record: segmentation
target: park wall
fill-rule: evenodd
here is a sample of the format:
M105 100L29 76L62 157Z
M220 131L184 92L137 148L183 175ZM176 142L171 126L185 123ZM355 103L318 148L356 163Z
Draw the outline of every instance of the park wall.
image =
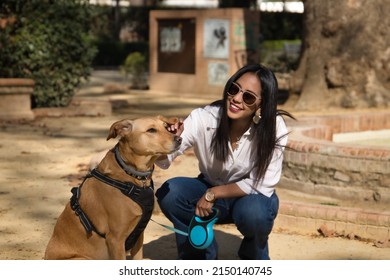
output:
M259 12L236 8L229 9L185 10L156 10L150 12L149 64L149 85L151 90L160 91L176 92L180 94L201 95L214 95L219 98L222 94L224 86L229 77L248 62L259 62L258 48L259 30Z
M279 187L299 191L304 193L331 197L344 200L366 200L386 203L390 202L390 147L386 148L332 142L333 133L342 133L390 129L390 111L379 112L356 113L345 115L335 115L302 117L297 121L288 121L288 125L292 129L285 154L283 174Z

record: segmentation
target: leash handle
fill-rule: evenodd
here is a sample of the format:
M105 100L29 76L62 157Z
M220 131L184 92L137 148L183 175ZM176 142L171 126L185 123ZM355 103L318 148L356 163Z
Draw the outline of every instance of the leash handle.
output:
M152 219L150 220L161 226L165 228L173 231L179 234L184 236L188 236L188 233L175 228L167 225L162 224Z
M213 213L206 217L200 217L195 215L192 220L189 226L189 241L194 248L199 249L205 249L211 244L214 239L213 225L217 222L219 214L218 208L213 207Z

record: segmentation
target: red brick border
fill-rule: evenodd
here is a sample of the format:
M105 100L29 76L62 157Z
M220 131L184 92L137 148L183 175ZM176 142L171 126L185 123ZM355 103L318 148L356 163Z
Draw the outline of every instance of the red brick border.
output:
M380 213L368 210L357 208L340 207L294 202L281 202L278 215L275 221L275 228L284 228L293 231L303 233L316 233L321 226L325 225L331 230L346 236L351 235L360 237L365 239L378 240L390 240L390 212L384 212Z
M336 115L303 117L296 122L287 122L292 131L289 137L288 147L285 152L283 175L280 186L289 189L307 192L316 195L322 195L344 199L363 199L367 200L378 199L382 202L390 202L390 164L390 149L367 146L353 146L342 143L335 143L331 141L333 133L355 132L369 130L390 129L390 111L362 113L351 115Z

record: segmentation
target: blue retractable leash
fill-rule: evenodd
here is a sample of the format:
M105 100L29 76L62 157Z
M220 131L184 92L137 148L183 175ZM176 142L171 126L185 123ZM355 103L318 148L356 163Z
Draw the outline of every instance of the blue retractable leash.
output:
M210 245L214 238L213 226L218 219L219 209L212 207L213 213L206 217L201 217L194 215L191 221L187 232L182 231L177 229L157 222L153 220L156 223L166 228L184 236L188 236L190 243L194 248L199 249L205 249Z

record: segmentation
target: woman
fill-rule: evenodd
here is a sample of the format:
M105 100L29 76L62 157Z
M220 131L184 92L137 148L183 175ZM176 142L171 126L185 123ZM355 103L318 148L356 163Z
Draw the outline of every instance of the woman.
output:
M168 168L173 159L189 148L193 148L199 162L200 175L196 178L178 177L170 179L161 186L156 193L161 210L173 224L175 228L186 231L194 213L202 218L212 213L212 206L221 210L217 223L234 223L244 237L237 255L242 259L269 259L268 248L268 238L278 211L279 201L274 189L281 175L284 146L287 142L287 130L281 114L293 117L286 112L277 110L277 80L270 70L260 64L252 64L239 69L226 83L223 94L223 99L215 102L203 108L196 109L183 121L169 128L174 133L183 138L180 150L156 163L163 168ZM191 246L187 237L176 234L176 240L179 259L217 259L217 244L215 239L208 248L203 250L196 249Z

